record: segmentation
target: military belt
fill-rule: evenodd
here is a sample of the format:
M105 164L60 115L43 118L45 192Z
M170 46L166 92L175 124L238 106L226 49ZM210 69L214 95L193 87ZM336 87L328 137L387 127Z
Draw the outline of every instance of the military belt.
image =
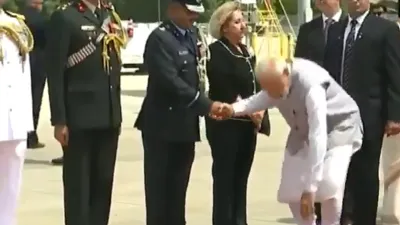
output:
M90 43L86 45L79 50L68 57L66 67L69 68L70 68L80 63L84 60L90 55L94 53L96 49L96 47L94 43L90 42Z
M104 33L101 33L96 39L96 44L95 43L91 42L84 46L79 50L68 57L66 67L69 68L70 68L80 63L86 59L87 57L91 55L96 51L97 47L97 46L95 45L101 42L105 35Z

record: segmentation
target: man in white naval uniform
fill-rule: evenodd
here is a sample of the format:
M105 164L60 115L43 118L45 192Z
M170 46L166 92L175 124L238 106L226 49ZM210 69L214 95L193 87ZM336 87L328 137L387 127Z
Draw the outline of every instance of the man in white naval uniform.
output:
M33 45L32 35L29 30L25 25L23 16L4 11L2 8L6 0L0 0L0 225L16 225L15 217L16 213L18 196L19 196L25 152L27 147L26 137L27 132L33 131L32 105L31 88L31 80L28 52L32 49Z
M260 61L256 68L256 73L263 91L249 98L237 102L232 105L224 105L221 110L221 115L215 115L223 118L244 115L274 107L278 109L291 129L287 141L282 171L280 187L278 193L278 200L283 203L288 203L297 224L302 225L315 225L315 219L313 208L315 202L321 202L322 225L338 225L340 221L342 202L347 171L351 156L360 148L362 141L362 124L357 105L354 101L331 77L328 72L314 62L294 57L293 61L288 62L282 59L269 59Z

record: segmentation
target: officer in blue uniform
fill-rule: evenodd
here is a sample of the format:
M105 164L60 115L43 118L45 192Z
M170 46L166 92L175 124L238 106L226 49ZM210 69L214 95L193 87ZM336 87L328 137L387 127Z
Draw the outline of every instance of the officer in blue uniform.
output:
M210 101L200 89L200 84L197 66L199 56L197 48L197 35L193 23L204 10L201 0L170 0L167 13L169 20L164 22L150 34L145 47L144 60L149 74L147 92L135 126L142 131L142 136L144 151L144 161L145 183L147 225L185 225L185 201L187 188L194 156L195 142L200 141L199 128L199 116L218 113L221 103Z

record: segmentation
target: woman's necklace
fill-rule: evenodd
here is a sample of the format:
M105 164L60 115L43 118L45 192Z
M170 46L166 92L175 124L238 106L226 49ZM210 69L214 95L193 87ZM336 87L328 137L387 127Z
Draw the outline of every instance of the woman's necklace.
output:
M232 52L226 44L219 40L217 41L233 56L237 58L244 59L248 65L250 69L249 73L250 72L251 73L253 80L253 94L256 94L256 78L255 73L253 69L253 64L252 66L251 60L252 56L250 56L238 55ZM234 117L232 117L228 119L231 120L236 120L241 121L252 122L252 120L244 118ZM239 45L238 48L237 46L238 50L243 54L242 48L241 50Z

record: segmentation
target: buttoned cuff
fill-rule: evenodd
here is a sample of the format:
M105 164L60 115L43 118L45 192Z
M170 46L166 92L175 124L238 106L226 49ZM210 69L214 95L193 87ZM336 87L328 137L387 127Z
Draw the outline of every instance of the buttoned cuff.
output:
M188 107L190 107L197 101L200 96L200 91L198 91L195 96L192 100L188 105Z
M194 109L198 115L203 116L205 116L209 114L211 109L212 103L214 103L201 92L197 92L196 96L193 103L189 106Z
M240 113L242 113L245 109L245 104L244 106L243 102L239 101L240 102L236 102L232 104L233 112L234 115Z

